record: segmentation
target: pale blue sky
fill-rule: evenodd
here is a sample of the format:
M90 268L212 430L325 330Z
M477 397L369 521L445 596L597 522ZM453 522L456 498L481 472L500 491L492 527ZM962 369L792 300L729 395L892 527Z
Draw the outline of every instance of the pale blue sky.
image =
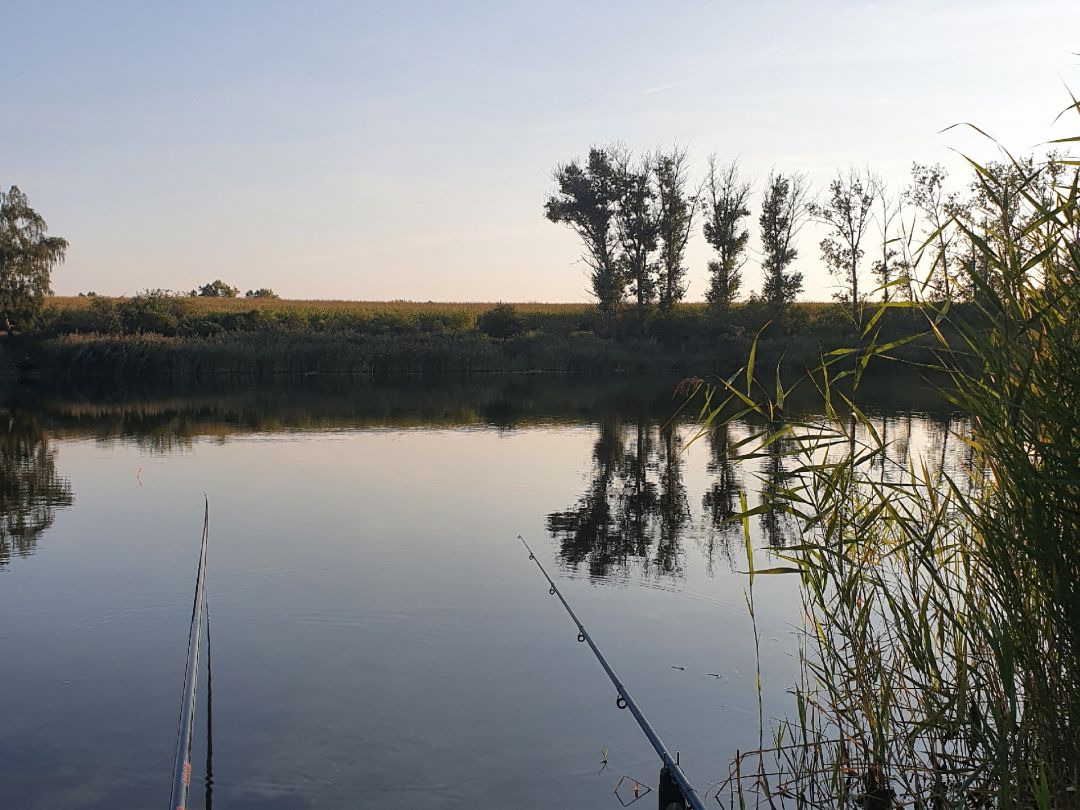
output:
M287 297L449 300L587 300L586 277L573 234L541 217L553 164L584 153L590 144L620 140L639 150L676 142L687 145L699 173L709 152L741 159L745 172L761 181L771 168L806 171L820 188L839 165L870 165L899 188L913 159L962 168L950 145L986 156L987 148L970 137L938 131L955 121L976 121L1015 149L1027 149L1051 137L1053 116L1069 101L1062 82L1080 91L1080 4L1073 0L1017 2L546 2L310 3L2 2L0 185L18 184L72 249L53 280L57 292L129 293L147 287L186 289L218 276L245 289L268 285ZM833 286L817 258L818 234L808 231L801 242L808 298L827 298ZM691 298L702 297L707 251L699 234L690 249ZM749 288L760 286L760 270L753 262L746 272Z

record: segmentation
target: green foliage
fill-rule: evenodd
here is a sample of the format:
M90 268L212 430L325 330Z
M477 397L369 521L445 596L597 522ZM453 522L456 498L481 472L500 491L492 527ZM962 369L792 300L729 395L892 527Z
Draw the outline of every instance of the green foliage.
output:
M525 332L525 324L513 306L508 304L500 304L480 315L477 320L477 329L483 334L496 339L503 339L515 337Z
M68 244L65 239L48 235L47 225L43 217L32 208L25 194L15 185L5 192L0 188L0 322L7 331L24 327L41 312L46 296L50 294L51 273L54 267L64 260Z
M764 255L762 265L765 275L762 296L775 318L779 319L802 289L803 274L789 268L799 254L793 243L805 220L808 189L804 175L796 173L788 177L772 172L767 182L759 218L759 224Z
M689 177L689 166L686 148L674 147L670 153L658 152L653 159L658 209L659 260L658 277L659 307L662 312L669 311L684 298L687 288L684 280L688 269L683 263L686 247L693 229L697 208L697 197L688 191Z
M707 300L716 313L725 313L736 299L742 284L741 270L745 263L750 232L742 225L742 220L751 215L748 205L751 190L750 183L739 180L738 163L734 161L723 167L718 165L715 156L710 156L705 186L703 231L707 243L716 251L718 258L708 263L709 281Z
M582 370L602 372L617 370L646 372L664 369L729 371L738 367L751 340L773 318L766 304L757 300L735 305L721 318L708 314L704 304L683 304L668 313L651 314L642 322L630 311L610 323L589 305L443 303L294 301L202 298L156 290L126 300L105 297L54 299L39 320L34 346L55 336L80 335L77 341L55 340L46 358L32 358L40 370L52 369L56 373L128 373L123 346L140 347L137 353L149 363L153 352L162 351L162 363L183 365L177 358L198 358L204 339L214 338L216 357L235 347L237 373L258 374L264 363L250 367L250 348L263 340L286 338L300 347L317 337L321 348L331 341L342 358L340 368L333 359L321 358L316 367L344 371L352 367L344 360L361 347L392 347L382 339L409 339L422 355L434 351L445 365L458 353L463 367L476 368L475 341L497 345L491 352L482 353L485 370ZM785 367L798 372L815 363L820 354L846 344L851 326L837 306L799 302L783 313L782 328L761 342L762 362L783 359ZM878 324L885 340L899 336L919 310L891 310ZM192 342L191 352L149 339L155 334ZM927 345L910 345L911 356L931 360ZM60 347L80 354L77 364L61 361ZM92 350L90 344L98 339L112 348L105 353ZM380 367L400 371L389 360ZM117 369L94 364L119 362ZM395 349L392 356L405 358Z
M239 289L227 284L220 279L216 279L203 285L192 292L192 296L220 298L236 298L239 294ZM249 295L245 297L256 297L258 296Z
M944 300L953 298L953 273L950 263L950 246L955 233L948 226L960 203L958 195L945 189L948 172L939 164L929 165L912 163L912 183L904 192L905 200L921 213L925 223L923 235L926 241L921 251L927 251L930 261L921 285L921 293L932 300Z
M609 320L613 320L623 299L625 286L625 280L616 253L615 219L619 197L619 187L616 168L609 150L601 148L592 148L584 167L574 161L557 167L554 173L557 190L549 197L544 206L545 215L551 222L567 224L581 239L584 251L582 259L591 269L591 286L602 316Z
M97 296L93 296L89 308L90 331L105 334L116 334L124 330L123 322L118 305L111 299Z
M264 288L266 287L253 290L248 290L244 295L245 298L252 299L271 299L276 300L280 298L271 288Z
M621 271L629 287L629 293L636 299L639 321L643 323L648 308L655 301L657 284L654 256L658 243L660 224L656 190L653 181L653 167L648 158L635 165L628 150L619 150L616 154L618 197L616 231L621 251L619 257Z
M127 334L153 333L172 336L179 335L187 332L188 321L192 308L186 299L166 290L155 289L144 291L130 299L124 300L116 305L117 314L123 332Z
M860 292L859 265L865 254L863 241L873 216L873 206L877 196L876 184L872 178L850 166L846 174L840 174L831 181L824 202L809 204L808 211L812 217L827 228L827 234L820 244L822 258L830 273L842 283L835 297L850 306L851 320L857 330L862 322L861 309L865 294Z

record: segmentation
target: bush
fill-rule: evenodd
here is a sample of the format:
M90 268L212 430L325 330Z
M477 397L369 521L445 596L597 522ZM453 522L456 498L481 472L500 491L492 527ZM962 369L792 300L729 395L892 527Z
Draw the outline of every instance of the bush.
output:
M169 336L179 335L187 331L186 327L191 311L187 300L165 290L146 290L132 298L117 304L118 316L124 333L154 333Z
M87 321L92 331L104 334L115 334L120 332L123 326L117 303L111 299L99 297L93 294L88 294L91 300L87 313Z
M481 314L477 320L477 329L486 336L497 339L505 339L515 337L521 334L525 331L524 323L514 307L508 304L500 304Z

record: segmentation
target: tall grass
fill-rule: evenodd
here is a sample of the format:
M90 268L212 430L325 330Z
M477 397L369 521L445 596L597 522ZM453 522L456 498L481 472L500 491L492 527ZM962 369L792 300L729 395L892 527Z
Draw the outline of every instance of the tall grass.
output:
M812 376L827 416L811 420L791 419L783 406L792 393L778 381L764 390L751 358L744 374L714 385L703 419L710 426L754 412L769 425L742 448L745 456L761 456L782 447L791 472L785 487L770 494L798 526L799 541L784 551L780 564L754 572L750 576L785 574L799 576L804 609L801 667L790 717L774 724L772 744L737 755L717 799L730 807L757 801L773 807L1072 808L1080 806L1080 281L1078 161L1067 159L1050 195L1036 190L1033 172L1019 187L972 161L974 174L986 197L986 228L958 218L947 226L977 250L983 272L973 280L975 305L961 314L947 302L926 312L925 331L939 342L935 366L947 376L944 393L963 416L971 463L959 472L925 459L899 460L858 405L864 369L891 357L902 340L882 341L873 317L857 346L826 355ZM1028 164L1007 156L1019 173Z
M594 308L583 304L513 304L314 301L198 298L151 291L129 298L84 297L51 300L35 332L10 338L0 349L0 378L5 374L5 348L20 365L20 372L48 376L186 376L333 373L376 373L528 371L653 373L670 369L707 369L723 374L738 367L756 333L768 319L767 310L757 302L732 307L721 320L707 312L704 305L686 304L651 319L645 335L637 318L601 323ZM791 309L797 335L773 331L761 344L762 355L785 359L786 366L800 371L815 362L820 350L842 345L850 331L841 309L833 304L802 303ZM896 310L884 325L892 334L905 332L917 313Z

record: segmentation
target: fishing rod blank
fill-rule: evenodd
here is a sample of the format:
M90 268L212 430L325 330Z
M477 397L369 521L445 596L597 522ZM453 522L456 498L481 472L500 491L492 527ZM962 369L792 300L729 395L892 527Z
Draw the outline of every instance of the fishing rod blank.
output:
M578 641L587 643L618 692L616 704L620 709L629 709L643 732L664 764L664 768L661 773L661 806L666 806L664 798L666 777L673 781L679 790L686 805L696 810L705 810L704 804L682 770L678 762L670 753L617 675L610 666L605 658L554 582L522 536L518 534L518 539L524 544L529 553L529 557L537 566L549 584L549 593L558 597L566 611L578 628Z
M187 803L191 774L191 746L194 721L202 624L206 607L205 578L208 532L208 502L205 502L204 522L187 652L187 658L178 729L172 788L169 810L184 810Z

